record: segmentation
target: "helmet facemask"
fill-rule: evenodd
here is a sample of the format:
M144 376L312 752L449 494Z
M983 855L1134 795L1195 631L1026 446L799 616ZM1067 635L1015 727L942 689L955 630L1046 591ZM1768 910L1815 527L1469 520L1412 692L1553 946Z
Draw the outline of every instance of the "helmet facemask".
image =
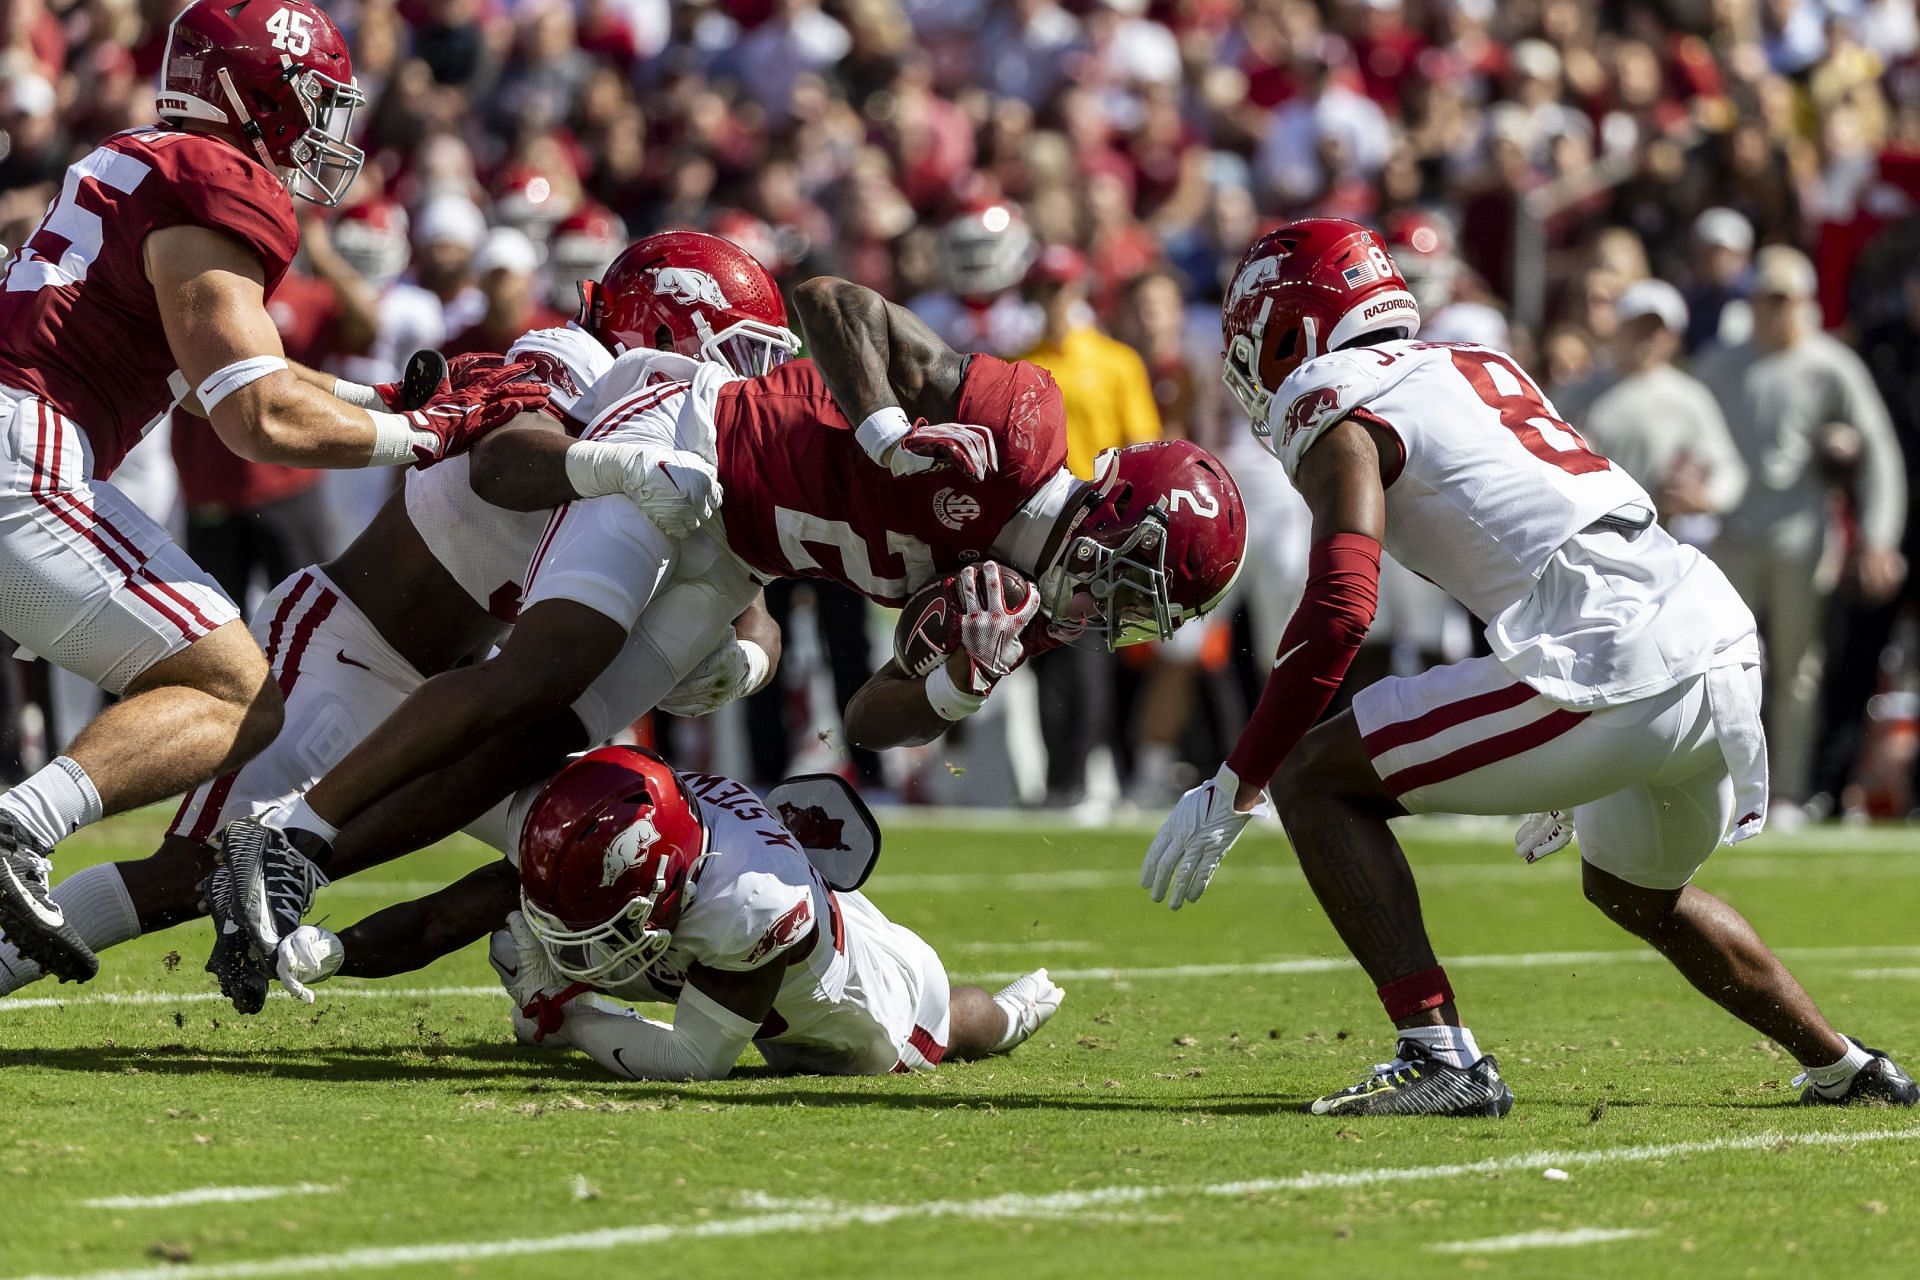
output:
M555 968L566 979L601 988L617 988L637 979L668 950L673 937L670 930L649 927L647 921L661 890L635 897L605 922L582 928L571 927L533 902L522 889L522 911Z
M1060 631L1080 627L1079 636L1098 636L1110 651L1146 641L1169 639L1182 621L1169 598L1165 566L1168 520L1164 506L1156 502L1111 545L1092 533L1071 536L1059 560L1040 577L1043 609ZM1075 600L1082 591L1092 598L1094 609L1090 615L1077 618Z
M367 101L357 84L339 82L310 67L295 71L289 81L295 98L309 125L287 152L294 172L288 186L292 194L326 207L336 207L345 196L365 161L365 152L348 141L354 112Z
M801 349L799 339L789 330L757 320L741 319L715 333L703 315L695 314L692 321L700 339L701 359L724 364L746 378L758 377L795 357Z

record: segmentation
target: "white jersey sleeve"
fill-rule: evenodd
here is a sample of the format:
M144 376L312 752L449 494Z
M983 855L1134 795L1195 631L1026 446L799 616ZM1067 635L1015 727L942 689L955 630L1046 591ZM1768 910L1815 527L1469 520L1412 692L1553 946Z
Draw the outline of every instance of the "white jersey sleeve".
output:
M1255 433L1281 461L1290 480L1296 478L1302 456L1333 426L1362 409L1383 390L1385 371L1368 347L1331 353L1300 365L1282 384L1271 400L1266 423L1255 425Z
M826 914L824 892L798 843L775 816L763 808L750 790L730 780L704 775L682 775L700 803L712 850L698 868L690 899L674 932L673 948L689 962L728 971L750 971L777 960L813 935L816 925Z
M560 416L579 422L588 421L581 411L591 391L615 364L614 356L592 335L570 323L566 326L531 331L516 340L506 354L510 361L529 360L534 363L536 376L550 387L549 404Z

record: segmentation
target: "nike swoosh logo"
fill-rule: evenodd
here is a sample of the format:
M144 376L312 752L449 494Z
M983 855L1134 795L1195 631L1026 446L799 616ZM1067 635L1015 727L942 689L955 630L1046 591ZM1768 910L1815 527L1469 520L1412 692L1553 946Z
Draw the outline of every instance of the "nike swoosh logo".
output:
M1273 665L1275 670L1306 646L1308 642L1303 640L1276 659Z
M503 964L498 964L498 967L510 978L517 978L519 971L517 967L510 967Z
M61 928L65 923L63 914L56 905L50 912L17 876L12 865L5 866L8 879L17 893L26 903L36 918L44 925L51 929Z
M622 1071L623 1071L631 1077L637 1078L636 1074L629 1068L627 1068L622 1055L623 1053L622 1048L616 1048L612 1050L612 1055L619 1064Z
M366 670L371 671L371 667L367 664L358 661L348 657L343 650L337 652L337 659L340 663Z

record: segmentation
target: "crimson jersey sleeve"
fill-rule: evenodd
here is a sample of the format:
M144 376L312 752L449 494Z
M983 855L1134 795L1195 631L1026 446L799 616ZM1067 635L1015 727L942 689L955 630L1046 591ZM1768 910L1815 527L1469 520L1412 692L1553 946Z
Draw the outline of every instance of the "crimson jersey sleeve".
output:
M200 135L180 133L163 135L165 142L150 147L157 175L167 181L154 187L155 207L147 230L152 231L178 225L197 225L225 234L249 248L261 262L268 294L272 295L300 246L299 230L290 197L276 174L222 141Z
M897 478L866 456L811 360L792 361L762 378L732 382L717 392L715 427L729 546L755 569L773 577L817 577L838 581L880 603L895 607L933 578L987 558L998 532L1027 500L1058 473L1066 457L1064 409L1052 377L1033 365L972 355L959 392L956 417L989 430L997 442L999 466L980 482L948 469Z

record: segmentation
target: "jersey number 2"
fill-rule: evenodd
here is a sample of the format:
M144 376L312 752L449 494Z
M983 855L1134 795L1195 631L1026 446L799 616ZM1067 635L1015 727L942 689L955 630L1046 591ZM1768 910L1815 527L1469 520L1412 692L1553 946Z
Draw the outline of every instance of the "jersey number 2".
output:
M1606 458L1591 451L1574 427L1554 415L1534 385L1507 357L1491 351L1456 346L1449 351L1454 365L1484 402L1499 413L1501 423L1516 436L1527 451L1544 462L1575 475L1607 470L1611 465Z

